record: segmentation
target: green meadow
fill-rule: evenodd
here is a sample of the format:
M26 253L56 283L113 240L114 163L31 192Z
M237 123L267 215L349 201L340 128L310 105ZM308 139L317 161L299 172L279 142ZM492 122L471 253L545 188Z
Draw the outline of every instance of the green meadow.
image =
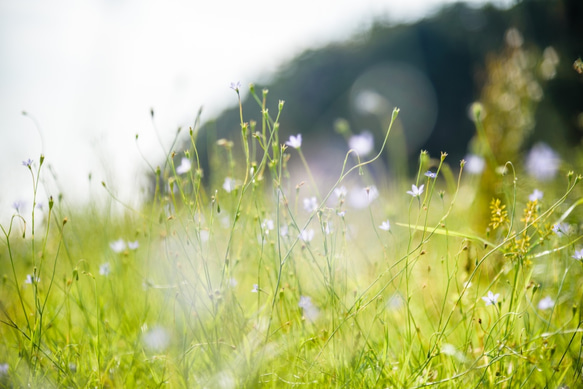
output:
M150 161L153 192L138 208L122 203L106 183L102 183L109 200L75 207L59 196L39 198L47 163L44 156L23 162L22 174L31 175L32 208L24 214L16 207L13 217L0 228L0 386L4 388L34 387L109 388L170 388L341 387L352 388L581 387L583 243L581 236L583 193L579 184L581 153L567 159L543 144L533 146L526 158L500 161L490 129L497 120L496 112L484 117L486 102L472 106L476 132L472 153L462 161L421 151L413 175L381 174L400 114L395 108L381 144L345 129L346 155L336 161L337 175L324 181L301 144L309 141L309 133L280 136L279 118L286 113L283 100L275 113L266 110L267 90L258 95L251 85L261 120L249 121L241 109L241 133L213 142L206 171L199 158L198 126L191 127L184 148L177 141L164 162ZM240 85L232 86L240 104Z

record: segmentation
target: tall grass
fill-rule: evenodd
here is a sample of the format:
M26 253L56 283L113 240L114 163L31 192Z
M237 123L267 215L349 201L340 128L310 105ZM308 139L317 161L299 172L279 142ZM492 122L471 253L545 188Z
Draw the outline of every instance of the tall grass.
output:
M572 172L545 184L528 179L522 166L509 163L491 173L497 178L496 195L486 206L491 219L485 222L472 216L484 212L476 190L480 174L465 173L465 162L449 164L446 152L436 159L421 151L416 176L388 182L368 169L380 161L399 111L394 111L382 144L369 159L351 150L338 162L339 174L328 188L312 169L309 155L304 156L299 136L281 141L278 122L285 103L280 102L275 116L266 109L267 91L258 96L253 86L249 89L261 112L259 121L247 121L242 110L240 139L218 141L211 153L211 172L203 172L197 149L198 126L190 129L190 148L171 151L164 166L154 170L156 186L150 201L137 210L127 209L121 214L107 207L76 210L50 198L42 211L36 207L39 178L43 173L44 157L25 163L33 182L33 209L31 215L15 214L8 225L2 226L1 263L0 387L289 387L471 387L499 385L503 387L581 386L581 305L582 293L581 191L577 186L582 177ZM414 185L409 194L397 188ZM290 173L293 162L301 172Z

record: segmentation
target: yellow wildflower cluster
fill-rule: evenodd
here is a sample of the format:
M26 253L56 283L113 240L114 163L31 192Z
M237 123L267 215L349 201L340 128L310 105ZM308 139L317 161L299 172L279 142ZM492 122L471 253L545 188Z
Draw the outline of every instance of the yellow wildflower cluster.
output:
M495 198L491 201L490 205L491 215L489 227L490 225L494 231L501 225L509 221L508 216L507 210L505 205L502 205L500 199Z

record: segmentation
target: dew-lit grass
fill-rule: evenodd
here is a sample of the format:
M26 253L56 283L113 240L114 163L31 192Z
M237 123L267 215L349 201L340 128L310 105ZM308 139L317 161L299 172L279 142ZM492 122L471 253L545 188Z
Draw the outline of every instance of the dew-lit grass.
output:
M280 139L278 119L285 103L273 117L265 108L265 99L256 98L263 114L262 123L248 123L241 111L241 139L219 140L212 152L216 161L211 172L202 172L196 147L197 128L190 130L190 148L172 150L166 167L155 170L156 190L142 208L116 212L106 206L74 210L58 199L36 199L39 177L44 174L44 158L24 162L23 173L33 175L33 213L16 212L8 225L3 225L0 247L0 387L197 387L220 388L249 387L491 387L577 387L581 385L581 311L582 287L581 192L578 173L561 174L545 182L530 178L527 168L515 162L498 167L483 162L492 156L471 156L482 160L466 172L466 161L449 161L446 152L435 158L422 150L414 177L384 177L372 174L370 167L381 163L392 127L387 128L383 145L374 145L371 138L352 140L353 148L338 164L338 176L324 179L314 174L309 155L302 154L302 134ZM481 177L488 172L495 178L494 198L480 199ZM355 149L374 151L367 157L358 154ZM391 127L398 118L398 109L392 112ZM293 175L288 168L293 163L297 168Z

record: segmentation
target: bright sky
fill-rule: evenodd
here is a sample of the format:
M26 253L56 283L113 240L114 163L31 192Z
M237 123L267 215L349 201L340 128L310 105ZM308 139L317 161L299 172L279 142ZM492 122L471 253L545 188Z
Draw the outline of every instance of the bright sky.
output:
M136 146L135 135L139 134L139 147L151 164L162 160L163 154L151 123L149 109L154 107L156 125L167 148L178 126L188 127L200 106L204 106L203 119L210 119L224 108L236 104L236 95L229 88L230 81L240 81L244 86L264 79L281 64L308 48L347 38L376 19L399 21L413 20L432 12L440 5L452 2L444 0L299 0L289 1L255 0L238 1L138 0L52 0L3 0L0 4L0 171L0 220L13 213L12 204L21 200L27 213L33 200L29 171L20 163L30 157L37 163L42 151L58 179L59 189L49 183L46 191L55 196L61 190L72 203L86 200L89 193L104 193L99 182L104 181L124 199L138 199L146 168ZM506 5L512 0L496 0L495 5ZM92 190L87 177L91 173L93 177ZM471 3L482 4L484 0L472 0ZM39 132L30 116L39 124ZM28 112L30 117L22 116L22 111Z

